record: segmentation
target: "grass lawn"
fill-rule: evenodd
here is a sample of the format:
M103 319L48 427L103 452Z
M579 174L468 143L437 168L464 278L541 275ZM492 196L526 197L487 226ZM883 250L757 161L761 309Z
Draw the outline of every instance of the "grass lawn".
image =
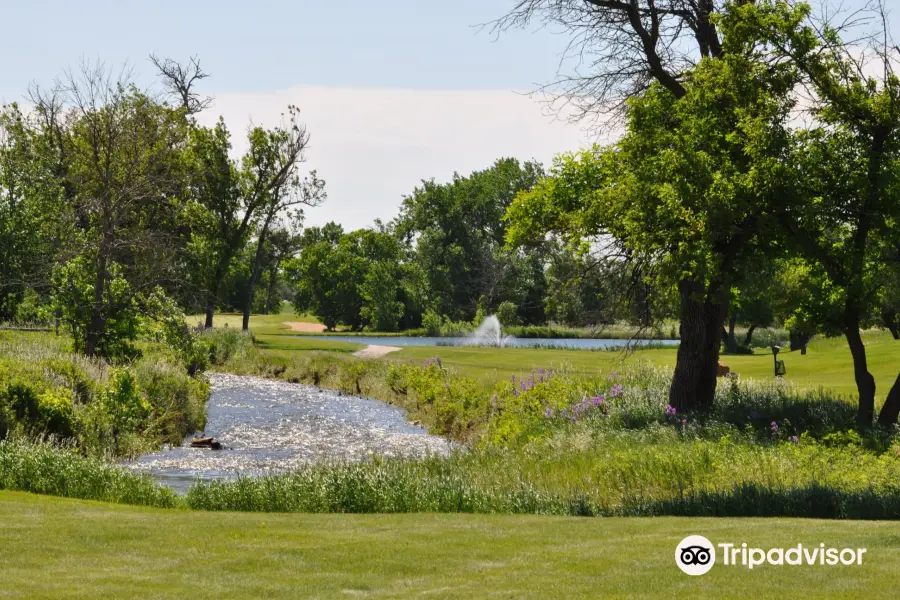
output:
M673 349L656 349L640 350L633 353L559 350L552 349L453 347L408 347L387 357L392 360L424 360L440 355L443 363L490 385L497 380L508 378L512 373L520 374L533 368L566 366L570 370L586 372L614 370L634 361L648 360L657 365L674 367L677 351ZM817 338L811 342L806 357L797 352L782 352L778 358L785 360L787 371L786 379L806 389L827 388L855 398L856 390L850 353L843 338ZM291 310L277 315L252 315L250 326L260 346L267 351L287 354L288 360L294 352L323 351L353 352L365 347L365 337L359 344L315 339L293 333L285 323L293 321L316 322L315 317L307 315L297 316ZM864 334L870 371L876 379L878 400L883 400L900 371L900 342L893 340L889 333L873 331ZM722 356L721 361L746 378L769 378L773 370L773 358L768 352L752 355ZM216 314L215 326L241 327L241 314ZM188 317L190 323L203 320L201 316Z
M674 367L677 351L673 349L657 349L639 350L633 353L561 350L551 349L460 347L408 347L387 357L392 360L425 360L439 355L444 363L489 385L496 381L540 367L563 366L575 371L613 370L636 361L648 360L658 365ZM809 346L807 356L784 350L779 356L786 364L788 381L808 390L823 387L854 398L856 391L850 352L843 338L816 338ZM298 319L291 314L284 313L280 315L255 316L251 318L251 327L261 347L268 351L282 352L321 350L336 351L354 351L365 346L364 338L357 344L310 339L293 334L282 322ZM879 401L883 400L900 370L900 341L893 340L889 332L865 332L869 368L876 380ZM772 376L773 358L768 352L752 355L722 356L721 361L745 378L767 378Z
M781 519L586 518L426 514L388 515L332 515L216 513L147 509L0 491L0 566L3 574L0 595L5 598L186 598L409 597L470 598L687 597L894 597L900 553L896 523ZM674 563L675 545L689 534L703 534L714 543L735 542L764 548L820 545L868 549L862 566L764 566L751 569L718 565L701 577L684 576Z
M620 352L603 352L513 348L504 349L463 347L411 347L390 355L392 359L425 359L440 355L444 364L451 365L472 376L488 380L506 379L511 374L529 370L533 368L566 365L572 370L581 371L612 370L634 361L648 360L658 365L674 367L677 349L657 349L639 350L631 354ZM787 372L786 379L804 388L826 387L846 395L855 396L856 390L850 352L843 338L817 339L811 343L806 356L801 356L800 352L783 352L778 356L785 361ZM888 332L868 332L865 336L869 368L876 380L879 399L883 399L894 382L900 369L900 341L894 341ZM720 360L743 377L760 379L772 377L774 359L768 354L722 356Z

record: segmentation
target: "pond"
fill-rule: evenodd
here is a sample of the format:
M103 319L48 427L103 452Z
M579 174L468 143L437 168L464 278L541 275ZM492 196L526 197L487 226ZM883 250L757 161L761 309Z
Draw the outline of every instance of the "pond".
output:
M647 344L673 346L678 344L680 340L639 340L617 339L561 338L522 338L508 337L503 340L504 347L528 348L533 347L550 347L564 349L609 349L622 348L630 344L638 346ZM375 336L331 335L324 336L302 336L306 338L339 342L349 342L362 344L396 346L475 346L479 345L475 337L443 337Z
M232 479L239 475L253 476L286 472L312 462L364 460L373 455L390 456L419 456L448 453L453 447L448 440L407 422L405 411L375 400L321 389L311 386L255 377L211 374L211 395L207 405L208 418L205 434L214 437L225 446L222 450L189 447L191 435L180 447L169 448L140 458L125 465L132 470L149 473L162 483L183 493L198 479Z

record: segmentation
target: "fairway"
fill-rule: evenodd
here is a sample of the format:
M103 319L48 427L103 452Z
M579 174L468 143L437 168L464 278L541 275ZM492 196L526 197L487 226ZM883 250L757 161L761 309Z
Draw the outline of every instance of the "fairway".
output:
M472 376L490 379L506 379L511 374L538 368L566 366L572 370L580 372L594 372L599 369L606 371L639 361L649 361L659 366L675 368L677 349L647 349L628 353L620 351L572 351L551 349L448 347L408 347L390 357L394 359L427 359L438 355L446 365L451 365ZM784 351L778 356L785 361L787 371L786 380L805 389L827 388L847 396L856 396L851 354L843 338L817 338L809 344L807 355ZM889 333L872 331L864 335L869 368L876 381L878 398L883 399L896 378L900 362L900 342L894 340ZM744 378L764 379L773 377L773 356L758 350L755 355L722 355L719 360Z
M3 571L2 598L230 598L360 597L521 598L635 597L640 598L706 597L724 598L877 597L893 595L900 556L896 523L782 519L580 518L428 514L388 515L302 515L194 512L145 509L0 491L0 565ZM680 572L673 561L676 544L689 534L704 535L714 543L735 542L764 548L820 545L868 549L862 566L764 566L751 570L718 564L705 576L690 577Z
M423 361L439 355L443 363L488 385L537 368L562 367L574 372L590 372L615 370L640 361L649 361L658 366L673 368L676 360L677 349L656 348L632 352L513 348L458 347L450 346L426 347L409 347L388 356L389 360ZM787 371L786 380L804 389L827 388L854 400L857 392L853 374L852 357L843 337L829 338L817 337L809 343L807 356L785 350L778 357L785 361ZM360 344L316 339L293 333L284 323L288 321L314 322L315 318L286 312L276 315L252 315L250 326L261 348L268 352L281 353L289 361L297 352L320 351L352 352L365 347L365 337L360 336ZM878 400L882 401L896 378L900 362L900 344L887 331L869 331L864 333L869 370L876 379ZM771 354L758 349L755 355L721 355L720 361L745 378L763 379L772 377L773 361ZM240 327L240 315L216 315L216 326ZM200 317L189 317L191 323Z

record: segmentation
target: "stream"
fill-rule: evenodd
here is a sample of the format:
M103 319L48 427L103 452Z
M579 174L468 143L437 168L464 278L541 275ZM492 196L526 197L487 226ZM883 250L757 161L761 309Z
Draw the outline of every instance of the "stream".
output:
M454 446L445 438L429 434L426 430L407 422L404 410L379 401L317 388L313 386L249 376L210 374L211 394L207 404L207 423L204 435L214 436L225 448L217 451L189 446L193 434L179 447L168 448L139 458L125 465L134 471L149 473L161 483L183 493L197 480L232 479L238 476L253 476L283 473L313 462L340 462L364 460L373 455L396 457L419 457L431 454L447 454Z

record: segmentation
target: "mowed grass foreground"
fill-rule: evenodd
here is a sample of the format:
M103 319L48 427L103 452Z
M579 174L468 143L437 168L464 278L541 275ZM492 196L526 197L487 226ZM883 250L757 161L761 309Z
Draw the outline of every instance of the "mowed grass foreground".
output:
M596 519L520 516L419 514L401 515L332 515L215 513L139 508L0 491L0 566L3 572L2 598L231 598L365 597L376 598L430 597L449 598L648 598L703 597L718 598L895 597L900 551L897 523L783 519L607 518ZM733 542L766 548L798 545L868 548L862 566L763 566L751 570L718 564L706 576L690 577L679 572L674 561L675 546L690 533L704 535L714 543Z

